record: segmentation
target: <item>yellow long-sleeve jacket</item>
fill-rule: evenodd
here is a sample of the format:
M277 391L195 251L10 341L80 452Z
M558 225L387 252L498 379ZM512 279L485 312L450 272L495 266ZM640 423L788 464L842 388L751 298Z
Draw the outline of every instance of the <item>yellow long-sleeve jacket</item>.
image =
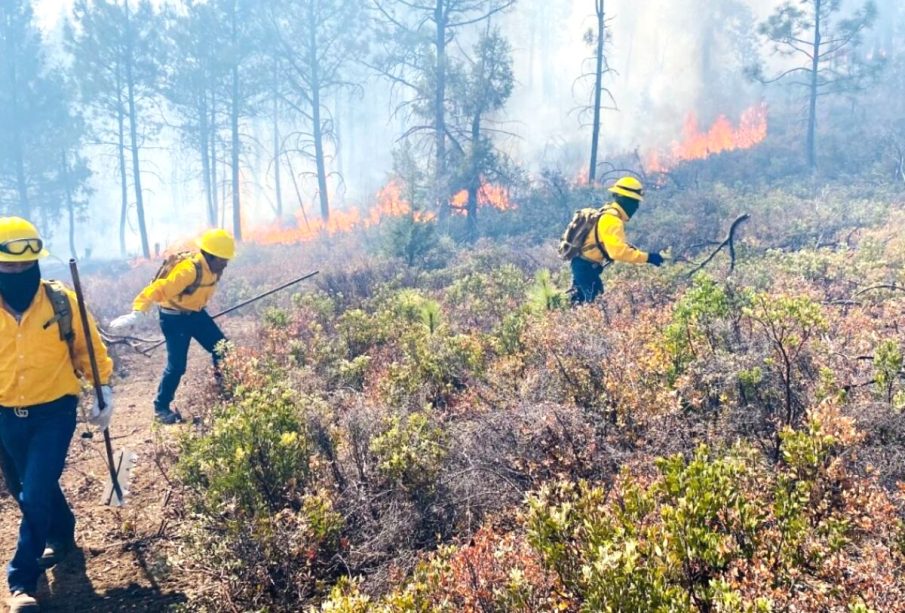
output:
M72 312L73 356L67 342L61 339L58 323L52 321L55 315L52 304L43 286L46 282L42 281L33 301L19 321L4 307L0 309L0 406L16 408L46 403L67 395L77 395L80 391L79 375L90 381L92 377L85 332L82 325L74 292L66 290ZM99 335L95 321L89 314L89 325L101 384L108 384L113 368L113 364Z
M589 232L582 250L583 257L588 260L599 263L611 260L639 264L648 262L648 254L632 246L626 241L625 230L625 223L630 218L617 203L613 202L607 205L597 224L596 232ZM606 254L602 253L598 246L597 241L604 246Z
M211 271L205 258L200 252L189 258L185 259L178 263L168 275L151 283L140 292L133 302L133 310L145 312L154 303L166 308L182 311L198 312L205 307L214 294L217 283L221 277ZM186 289L197 280L197 270L196 265L200 265L201 275L200 283L195 291L190 293L184 293Z

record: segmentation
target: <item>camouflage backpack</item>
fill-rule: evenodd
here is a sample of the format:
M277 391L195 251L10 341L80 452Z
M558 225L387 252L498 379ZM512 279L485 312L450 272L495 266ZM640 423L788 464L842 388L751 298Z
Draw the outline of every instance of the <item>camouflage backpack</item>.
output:
M177 265L186 260L192 260L195 270L196 275L195 280L191 283L182 291L180 295L192 295L201 285L203 273L201 263L193 259L196 253L191 251L183 251L167 255L154 277L152 281L156 281L165 278L174 270Z
M65 285L59 281L49 280L43 283L45 292L52 306L54 317L43 325L45 329L56 323L59 327L60 339L69 345L71 354L75 335L73 327L73 315L71 305L67 293Z
M583 208L576 211L561 238L558 253L561 258L568 261L583 255L586 251L584 246L589 234L593 231L597 248L606 256L606 252L597 235L598 222L606 210L602 208Z

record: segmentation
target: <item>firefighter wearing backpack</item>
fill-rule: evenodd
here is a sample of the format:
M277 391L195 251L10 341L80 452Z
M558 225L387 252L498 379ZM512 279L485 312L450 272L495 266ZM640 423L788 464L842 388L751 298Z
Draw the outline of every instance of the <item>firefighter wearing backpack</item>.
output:
M132 313L116 318L111 324L111 329L127 329L136 324L147 310L154 304L158 304L160 324L166 343L167 361L154 403L155 419L163 424L173 424L182 421L182 416L170 406L186 368L188 349L193 338L206 350L212 354L215 376L219 379L218 365L221 356L216 349L218 344L226 338L205 309L229 261L235 255L235 240L226 230L214 229L206 232L196 241L199 251L177 254L167 259L153 282L142 290L134 300Z
M643 185L634 177L622 177L608 191L614 194L614 200L599 209L588 208L577 211L563 236L559 249L562 258L570 261L572 274L572 285L569 291L570 299L573 304L592 302L604 291L601 275L605 262L617 261L638 264L647 263L660 267L664 257L659 253L646 253L626 242L624 225L636 212L643 198Z
M35 594L40 574L74 548L75 518L60 488L59 482L76 424L76 412L81 389L80 378L92 378L85 331L79 317L72 317L78 308L74 293L58 283L42 279L38 260L49 255L38 232L30 222L18 217L0 217L0 383L0 442L3 448L0 461L8 462L3 471L10 492L15 493L22 514L16 551L8 566L9 602L11 611L37 610ZM90 421L103 431L109 424L113 412L112 393L108 384L113 368L93 318L88 319L106 408L101 412L95 400Z

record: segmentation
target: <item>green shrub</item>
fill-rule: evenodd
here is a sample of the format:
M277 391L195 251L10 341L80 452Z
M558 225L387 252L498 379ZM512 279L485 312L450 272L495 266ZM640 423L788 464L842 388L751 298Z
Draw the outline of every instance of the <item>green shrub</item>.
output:
M185 488L188 505L192 512L182 527L188 546L187 561L215 575L219 584L227 590L235 605L256 609L274 607L289 610L312 598L338 573L340 566L335 556L341 546L342 516L334 509L334 495L320 484L326 481L318 473L319 459L307 421L311 413L322 409L317 403L279 385L240 393L236 401L217 410L211 432L199 435L188 434L183 438L176 474Z
M429 411L425 410L411 413L406 416L394 415L388 419L382 432L371 440L370 451L376 457L378 470L386 480L411 490L431 489L435 482L446 454L446 437L442 428L434 424Z

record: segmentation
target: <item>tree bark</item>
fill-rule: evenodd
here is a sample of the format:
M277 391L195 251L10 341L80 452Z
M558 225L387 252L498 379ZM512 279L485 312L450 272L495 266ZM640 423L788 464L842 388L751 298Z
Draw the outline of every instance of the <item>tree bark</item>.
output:
M216 226L216 206L211 181L210 136L210 126L208 117L207 102L207 93L203 92L199 101L198 111L199 125L199 148L201 157L203 181L205 194L206 210L206 214L208 225L212 227Z
M476 242L478 235L478 194L481 183L481 178L478 169L478 160L480 144L481 114L481 110L478 111L472 119L471 138L471 156L469 184L467 190L468 199L467 202L467 238L469 242Z
M115 68L115 73L117 104L117 147L120 178L121 202L120 224L119 231L120 250L122 257L126 256L125 232L127 223L128 209L128 182L125 153L125 113L122 92L122 83L121 62L117 60Z
M234 56L231 71L231 160L232 192L232 213L233 233L237 242L242 240L239 165L239 148L240 144L239 133L239 71L238 60ZM232 41L235 49L238 43L237 28L237 6L234 0L231 18L231 27Z
M24 156L24 150L21 125L17 120L13 126L13 145L16 164L16 182L19 201L19 215L25 218L29 218L31 214L31 208L28 193ZM19 117L21 113L20 105L18 97L19 91L18 77L16 69L15 60L11 59L9 65L9 81L12 91L12 117ZM12 47L12 41L9 41L8 52L11 58L15 57Z
M274 58L273 85L273 106L272 110L273 116L273 156L275 191L275 212L278 219L282 218L283 212L283 206L281 182L281 137L279 121L279 101L278 82L280 71L279 60Z
M813 43L809 93L809 103L806 146L806 151L808 167L813 170L816 166L816 112L818 92L818 85L821 39L821 15L823 0L815 0L814 4L815 8L814 37Z
M309 28L308 55L307 59L311 76L311 96L313 137L315 149L315 158L321 218L324 222L328 222L330 211L326 175L323 128L321 118L321 89L318 56L317 51L318 47L316 22L313 5L309 5Z
M133 184L136 200L136 208L143 256L150 259L150 248L145 220L139 157L139 149L137 131L137 111L135 101L135 88L133 66L132 40L128 0L124 4L127 34L126 39L126 60L125 64L126 74L127 96L129 108L130 143L132 160Z
M597 21L597 37L595 83L593 118L591 150L588 178L589 184L594 184L596 180L597 163L600 128L602 93L605 25L604 12L604 0L595 0L595 5Z
M75 242L75 207L73 199L71 181L70 181L68 161L66 152L61 152L61 172L65 189L68 216L69 244L71 256L74 260L77 256Z
M220 196L220 188L217 169L218 165L217 149L218 129L216 118L216 94L212 88L211 95L211 106L210 110L211 114L210 163L210 177L212 189L212 199L213 203L212 220L213 218L212 226L224 226L224 222L222 213L223 207Z
M434 189L441 219L448 217L450 213L450 204L445 183L447 174L446 161L446 126L445 105L446 87L447 83L446 36L447 17L444 0L436 0L434 15L434 20L436 24L436 35L435 42L437 55L436 62L436 81L434 105L435 151L435 166Z

